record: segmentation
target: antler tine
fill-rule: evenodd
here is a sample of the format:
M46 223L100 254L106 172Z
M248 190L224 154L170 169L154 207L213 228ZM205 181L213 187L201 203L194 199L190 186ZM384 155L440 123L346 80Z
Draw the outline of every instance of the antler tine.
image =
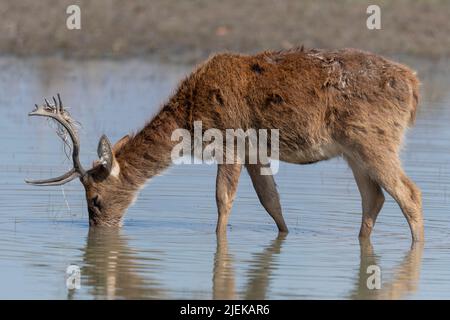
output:
M46 98L44 99L47 107L51 108L51 106L48 100Z
M60 110L62 114L64 110L64 109L61 98L61 96L58 92L56 95L58 96L58 100L59 112Z
M62 113L58 105L55 97L53 95L52 99L54 103L54 108L56 113L61 113L62 115Z
M28 183L38 185L58 185L66 183L78 177L84 176L86 172L83 168L79 159L80 145L77 133L71 122L72 122L67 113L63 114L63 109L60 95L58 93L58 103L54 96L53 99L56 105L51 106L48 100L44 99L47 107L52 110L45 110L45 108L40 108L36 105L37 109L28 114L31 116L43 116L52 118L62 125L67 132L72 142L72 152L73 168L65 174L56 178L44 180L26 181Z
M60 94L58 92L57 94L58 99L59 103L59 106L63 107L63 106Z

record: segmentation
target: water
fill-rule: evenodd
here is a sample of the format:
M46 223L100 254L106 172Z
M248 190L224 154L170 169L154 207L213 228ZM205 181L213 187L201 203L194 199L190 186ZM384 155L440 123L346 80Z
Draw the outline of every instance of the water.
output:
M47 178L64 172L72 165L65 158L61 143L44 119L25 117L35 104L59 91L74 117L84 125L80 133L83 163L88 164L96 157L95 152L99 137L105 133L114 141L143 125L171 93L188 68L155 64L143 61L65 61L58 59L34 59L0 58L0 104L3 115L0 120L0 298L66 299L117 298L162 298L175 299L198 298L336 299L387 298L415 299L450 298L450 216L449 212L450 158L450 96L448 92L450 73L430 71L422 76L424 94L416 127L408 133L403 159L406 171L423 190L426 239L425 247L410 248L410 232L398 206L389 197L380 215L370 243L359 243L357 236L361 220L360 197L350 170L344 162L338 159L307 166L282 164L275 178L278 184L285 218L291 232L286 238L278 238L274 224L259 203L247 174L243 173L230 220L228 238L215 239L216 210L214 190L216 167L210 165L176 166L151 181L127 214L124 227L120 231L89 230L83 188L77 180L63 187L34 187L23 184L24 178ZM81 288L69 291L66 286L66 268L73 263L81 268ZM381 268L382 284L381 290L368 290L366 283L370 264Z

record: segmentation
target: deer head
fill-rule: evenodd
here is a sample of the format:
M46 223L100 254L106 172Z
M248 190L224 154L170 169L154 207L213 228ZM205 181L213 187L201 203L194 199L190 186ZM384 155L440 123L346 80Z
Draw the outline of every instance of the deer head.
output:
M86 171L81 164L79 159L80 145L74 122L68 111L64 109L59 93L57 101L53 96L53 105L45 98L45 105L39 106L37 104L35 110L28 114L31 116L41 116L51 118L58 122L67 133L72 143L71 153L73 164L73 168L66 173L58 177L44 180L26 180L27 183L39 186L53 186L62 185L75 179L79 178L85 189L87 204L89 215L89 222L90 226L96 226L100 225L109 226L119 226L122 220L123 214L135 197L136 187L126 181L120 172L120 167L116 159L115 154L129 139L129 135L123 138L113 146L104 134L99 140L97 151L99 159L94 162L92 168Z

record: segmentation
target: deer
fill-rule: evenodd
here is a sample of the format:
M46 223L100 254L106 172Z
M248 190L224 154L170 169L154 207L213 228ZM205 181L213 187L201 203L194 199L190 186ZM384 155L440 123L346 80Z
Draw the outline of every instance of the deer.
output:
M73 169L58 178L26 182L35 185L62 185L78 177L85 189L90 226L121 227L126 209L132 204L147 181L172 165L171 150L177 142L171 139L171 133L179 127L192 131L193 121L202 121L203 129L216 128L222 131L228 128L279 128L279 161L303 165L338 157L343 158L351 168L362 201L362 219L359 238L369 238L385 199L383 189L397 202L410 227L412 242L421 242L424 238L421 191L405 173L401 164L400 155L406 129L415 123L419 94L419 80L409 67L372 53L355 49L306 49L302 47L288 50L265 51L250 55L228 52L212 55L181 81L174 93L144 127L135 133L126 135L113 145L104 134L100 139L97 150L99 159L86 171L79 161L80 143L70 115L63 107L60 96L51 104L47 101L28 115L52 118L65 128L72 142ZM279 196L273 175L262 175L260 169L267 165L262 163L236 163L218 164L215 194L218 214L216 230L217 235L226 231L231 210L235 198L242 167L246 168L261 204L274 221L280 233L287 233L288 229L283 216Z

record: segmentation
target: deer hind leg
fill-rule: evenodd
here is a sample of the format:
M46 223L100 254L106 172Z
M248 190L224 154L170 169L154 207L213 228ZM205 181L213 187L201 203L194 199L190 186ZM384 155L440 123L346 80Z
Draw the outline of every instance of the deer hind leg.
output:
M277 226L280 233L287 233L288 229L284 220L282 213L279 196L274 179L272 175L261 175L261 169L263 166L259 164L249 164L245 166L251 178L254 188L260 201L260 202L275 222Z
M388 170L391 172L382 172L382 177L380 178L380 182L384 189L394 198L401 208L410 228L413 241L418 242L423 241L424 233L421 192L419 188L405 175L400 165L398 165L395 176L394 170Z
M380 150L369 152L371 150L365 150L361 149L359 153L363 164L371 178L375 181L393 197L400 207L409 225L413 241L423 241L424 234L423 227L422 205L420 189L406 176L401 166L398 154L385 148L385 150Z
M242 164L219 164L218 169L216 181L216 201L218 209L218 221L216 229L216 234L225 234L228 220L237 189L239 179L242 167Z
M365 169L358 165L357 162L349 158L346 158L351 168L361 195L362 205L362 220L359 235L360 238L369 238L375 224L378 215L384 203L385 199L382 191L380 185L369 176Z

